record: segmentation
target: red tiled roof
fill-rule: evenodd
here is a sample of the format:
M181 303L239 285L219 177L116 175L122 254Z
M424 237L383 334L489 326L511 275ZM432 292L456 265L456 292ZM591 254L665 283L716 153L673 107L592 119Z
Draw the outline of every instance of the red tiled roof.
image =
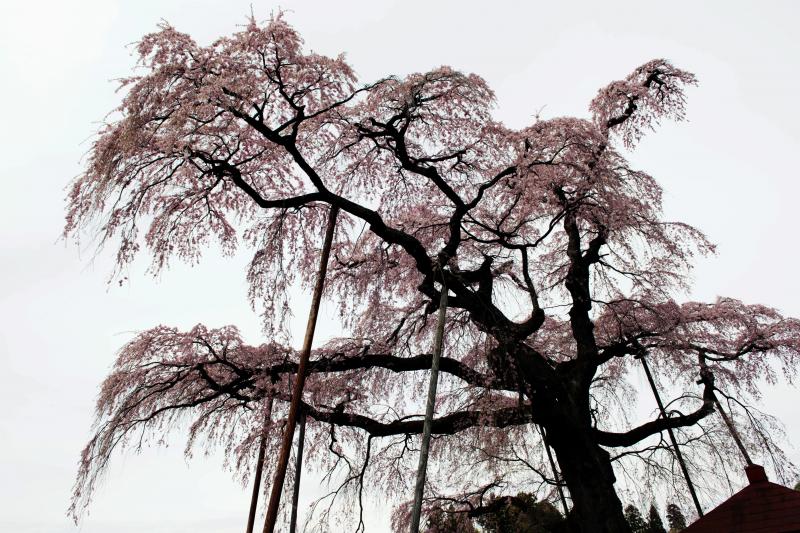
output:
M800 533L800 492L769 482L763 468L758 465L752 465L745 468L750 484L685 529L683 533Z

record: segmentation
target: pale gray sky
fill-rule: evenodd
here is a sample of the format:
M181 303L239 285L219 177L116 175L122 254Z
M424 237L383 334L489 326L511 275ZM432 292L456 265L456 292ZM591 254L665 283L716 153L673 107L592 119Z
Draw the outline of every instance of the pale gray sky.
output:
M796 233L800 219L797 157L800 138L800 40L797 34L800 2L477 2L411 1L329 2L252 0L253 11L262 19L281 5L311 48L331 56L343 51L364 81L446 65L483 75L498 94L497 116L512 126L525 126L542 107L542 116L583 115L596 90L651 58L664 57L699 76L700 86L689 90L688 122L665 125L642 142L632 159L654 175L666 189L666 216L700 226L719 246L719 255L698 265L693 298L708 300L724 295L774 306L787 314L800 317L800 297L796 269L800 261ZM4 1L0 10L0 101L3 105L0 133L3 187L0 202L0 530L19 533L76 531L64 515L79 453L89 435L97 387L110 368L115 352L136 331L161 323L187 328L200 321L211 326L236 323L250 342L260 343L259 322L247 305L242 256L227 261L211 255L193 270L179 264L155 281L134 267L129 285L107 287L110 256L59 242L65 184L78 173L98 121L119 102L112 79L129 74L134 60L129 45L164 19L204 43L234 30L249 14L251 1ZM222 468L220 455L184 461L182 439L176 438L172 447L117 457L80 530L87 533L141 531L210 533L242 530L249 496ZM783 386L767 391L764 407L784 421L791 441L800 446L799 390ZM388 509L375 507L368 531L388 531ZM317 490L312 476L302 488L307 499ZM298 302L296 328L300 331L306 307ZM330 317L322 336L336 330Z

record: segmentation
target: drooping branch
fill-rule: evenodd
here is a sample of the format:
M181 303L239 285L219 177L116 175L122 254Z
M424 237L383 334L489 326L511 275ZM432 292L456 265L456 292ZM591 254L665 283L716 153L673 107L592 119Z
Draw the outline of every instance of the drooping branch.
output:
M266 199L248 183L242 176L241 170L227 160L215 158L204 152L197 150L191 150L190 154L211 166L212 172L218 175L230 177L233 183L255 202L258 206L264 209L296 209L317 201L324 200L324 195L318 192L305 194L294 197L281 199Z
M383 368L397 372L402 372L426 370L430 368L432 354L423 354L412 357L399 357L386 354L372 354L368 353L360 356L351 356L327 360L318 360L310 362L308 371L312 373L327 372L338 372L350 370L376 368ZM444 372L459 378L468 384L494 390L516 390L511 386L492 376L480 373L458 360L443 356L440 360L440 371Z
M596 429L595 433L598 443L604 446L619 447L632 446L650 436L665 431L670 428L689 427L713 413L714 405L713 382L704 382L704 388L701 406L691 413L687 414L674 415L667 418L661 418L648 422L622 433L608 432Z
M703 348L720 381L757 396L758 379L773 379L778 372L756 355L775 356L792 376L800 346L800 323L784 320L773 310L730 303L676 305L667 295L686 285L692 254L714 249L700 232L687 225L662 221L660 185L649 175L633 168L616 145L630 146L664 117L683 118L685 88L695 78L662 60L651 61L601 91L591 105L592 119L559 117L514 130L492 119L493 93L481 77L442 67L426 73L386 78L357 90L354 70L343 60L305 51L300 36L277 15L264 28L252 20L245 28L206 47L166 25L140 42L141 71L124 81L125 92L116 121L104 127L93 147L86 170L71 189L65 236L91 226L101 216L102 240L120 236L118 263L128 264L144 242L158 268L171 256L194 262L212 236L230 253L242 238L256 251L248 274L253 302L263 302L269 337L284 326L290 284L312 278L311 251L319 240L307 230L319 222L320 203L340 208L351 225L331 250L343 266L334 282L348 330L339 348L318 351L309 365L309 390L304 398L313 441L321 428L331 433L330 453L353 468L342 449L362 437L405 436L392 442L396 470L423 421L407 416L391 392L405 391L414 373L431 367L430 355L400 356L428 350L430 304L442 296L433 282L438 267L450 291L448 335L453 358L442 358L441 370L459 381L442 398L442 415L434 421L433 433L487 436L492 446L525 439L514 427L540 423L554 429L558 457L569 456L573 438L591 461L569 461L564 477L586 522L603 513L607 531L623 530L608 459L597 446L626 447L667 429L695 425L711 411L705 390L702 406L687 415L678 413L617 434L591 428L608 419L601 390L627 390L628 357L643 348L653 353L653 373L672 373L680 385L695 380L686 356ZM245 346L233 329L185 335L161 329L128 345L103 388L97 414L97 434L86 450L75 495L91 487L117 445L141 431L161 435L185 415L197 417L189 433L236 450L238 461L246 463L255 428L264 427L251 408L273 390L284 390L297 368L294 351L277 345ZM578 501L583 482L591 478L607 503L597 506ZM371 465L385 452L379 439L366 441ZM278 396L276 418L285 411L285 398Z
M475 427L489 427L500 428L531 423L535 421L529 406L520 406L499 409L491 411L480 411L474 410L456 411L432 420L431 428L432 434L443 435L451 435ZM374 437L381 437L405 434L422 434L424 420L401 420L385 423L361 414L319 410L307 405L308 415L316 420L339 426L344 426L362 429Z

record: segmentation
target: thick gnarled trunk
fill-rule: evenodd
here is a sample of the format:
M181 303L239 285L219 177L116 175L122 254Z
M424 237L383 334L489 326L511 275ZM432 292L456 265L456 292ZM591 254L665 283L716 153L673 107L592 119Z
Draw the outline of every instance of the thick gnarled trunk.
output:
M577 533L629 533L630 529L623 515L623 509L614 487L615 479L609 454L594 441L590 427L583 428L573 419L564 419L548 428L548 441L556 453L562 476L568 487L573 501L573 507L569 517L570 531Z

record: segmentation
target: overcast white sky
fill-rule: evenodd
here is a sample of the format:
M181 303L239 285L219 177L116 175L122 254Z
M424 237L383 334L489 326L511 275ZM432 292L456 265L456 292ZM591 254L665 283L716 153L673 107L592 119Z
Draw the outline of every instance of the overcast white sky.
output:
M800 289L798 285L798 142L800 138L800 39L797 34L800 2L489 2L391 1L271 2L252 0L253 11L262 19L281 5L313 50L332 55L344 51L363 80L429 69L444 64L483 75L498 94L498 117L513 126L524 126L544 106L542 116L583 115L596 90L651 58L664 57L699 76L700 86L689 90L688 122L666 125L642 142L633 158L637 165L653 174L665 187L667 216L700 226L719 246L719 255L698 265L693 298L708 300L724 295L774 306L787 314L800 317ZM247 304L242 256L229 261L210 256L194 269L178 265L155 281L134 268L129 285L108 287L109 256L59 242L65 185L78 173L98 121L118 103L112 79L129 74L133 59L129 45L164 19L204 44L235 29L250 11L251 1L4 1L0 10L0 173L0 523L0 530L20 533L77 531L64 515L79 453L89 435L97 387L110 368L116 351L136 331L162 323L187 329L199 321L214 326L236 323L250 342L260 343L259 323ZM172 447L118 457L80 530L87 533L142 531L207 533L243 530L249 494L221 468L221 456L184 461L181 438ZM782 419L794 444L800 446L800 391L779 386L766 394L765 409ZM375 507L368 531L388 531L388 509ZM302 329L305 299L296 305L297 331ZM314 494L314 477L305 477L304 495ZM322 328L322 336L335 330L332 322Z

